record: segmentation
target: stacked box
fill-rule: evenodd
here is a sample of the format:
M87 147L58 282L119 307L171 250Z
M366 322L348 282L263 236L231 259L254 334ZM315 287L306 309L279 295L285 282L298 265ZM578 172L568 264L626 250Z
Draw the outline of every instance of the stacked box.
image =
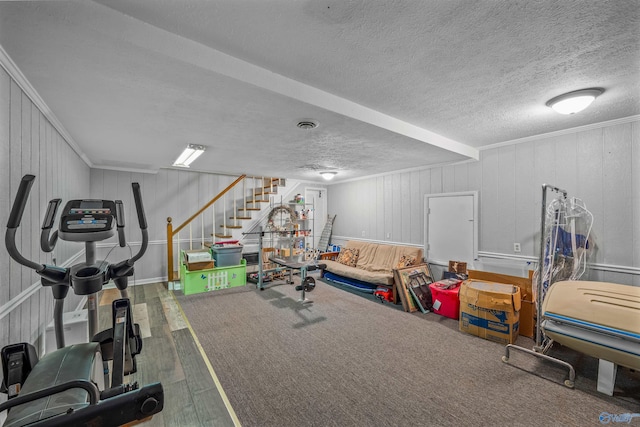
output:
M214 262L211 257L211 254L208 249L201 249L197 250L184 250L183 253L184 261L187 270L194 271L213 268L214 266Z
M504 344L514 343L518 336L519 326L519 313L521 306L520 288L514 285L466 280L461 286L459 295L460 301L460 310L459 329L464 332Z
M497 283L511 284L519 287L521 294L521 307L519 317L519 329L518 334L525 337L534 338L536 326L536 312L535 303L533 299L532 283L533 271L529 271L528 277L523 277L473 270L469 270L469 278L478 281L483 281Z

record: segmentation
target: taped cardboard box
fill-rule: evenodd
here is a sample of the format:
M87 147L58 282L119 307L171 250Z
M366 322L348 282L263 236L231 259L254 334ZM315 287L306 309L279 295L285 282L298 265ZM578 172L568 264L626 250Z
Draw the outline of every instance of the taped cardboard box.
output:
M514 343L518 337L521 302L520 287L513 285L467 280L461 286L459 295L460 301L460 311L459 330L485 339L505 344Z
M514 276L476 270L468 270L469 277L467 278L482 281L509 284L520 287L521 297L521 306L519 320L519 335L534 339L536 322L536 316L535 303L533 300L532 283L533 271L530 270L527 278L518 276Z

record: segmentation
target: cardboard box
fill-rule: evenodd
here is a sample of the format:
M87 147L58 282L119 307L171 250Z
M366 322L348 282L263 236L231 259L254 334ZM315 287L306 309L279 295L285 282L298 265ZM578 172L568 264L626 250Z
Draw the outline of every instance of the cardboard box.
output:
M279 249L279 255L282 257L287 257L291 256L291 250L288 248L283 248Z
M510 284L520 287L521 297L521 306L519 322L519 335L531 338L534 338L536 326L536 305L533 300L532 283L533 271L529 270L529 278L474 270L469 270L469 279L499 283Z
M468 280L462 283L460 290L460 311L459 330L485 339L505 344L514 343L518 337L519 325L519 317L521 306L521 300L520 287L513 285Z
M187 250L183 251L183 257L185 266L188 271L195 271L207 269L214 268L214 262L211 256L211 253L206 249L199 249L197 250Z
M432 295L433 307L432 309L434 313L457 320L459 319L459 312L460 304L458 295L461 284L462 281L454 279L446 279L441 281L435 282L429 285Z
M198 249L196 250L185 250L184 253L185 260L189 262L207 262L212 259L210 251L207 249Z

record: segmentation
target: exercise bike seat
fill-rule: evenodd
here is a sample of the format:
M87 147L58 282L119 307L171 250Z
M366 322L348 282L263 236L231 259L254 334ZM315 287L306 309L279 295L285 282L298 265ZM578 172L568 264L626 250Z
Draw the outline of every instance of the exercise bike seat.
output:
M102 360L99 343L83 343L62 348L45 355L35 366L24 383L20 391L19 396L34 392L75 380L81 380L104 383ZM79 388L73 388L14 407L10 409L3 427L14 427L32 423L66 412L70 409L76 410L90 405L87 391Z

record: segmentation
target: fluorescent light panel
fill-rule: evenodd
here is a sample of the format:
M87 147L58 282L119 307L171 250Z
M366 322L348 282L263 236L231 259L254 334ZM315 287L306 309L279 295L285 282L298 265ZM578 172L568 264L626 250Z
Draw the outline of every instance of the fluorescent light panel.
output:
M173 164L173 166L178 167L184 167L188 168L193 161L194 161L205 151L205 147L201 145L189 144L176 160Z

